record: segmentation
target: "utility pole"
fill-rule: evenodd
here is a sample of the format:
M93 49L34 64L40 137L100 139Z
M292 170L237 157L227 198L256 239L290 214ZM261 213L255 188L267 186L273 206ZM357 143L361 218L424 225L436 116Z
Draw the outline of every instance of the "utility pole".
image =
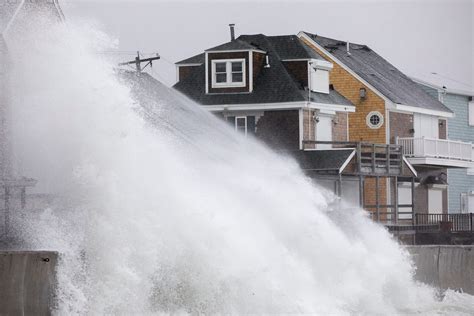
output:
M160 58L160 56L157 52L156 57L141 59L139 50L138 52L137 50L137 56L134 61L130 61L118 64L121 66L135 64L137 74L139 74L148 66L152 67L154 65L152 64L154 60L159 60ZM144 67L140 66L143 64L141 63L146 63Z

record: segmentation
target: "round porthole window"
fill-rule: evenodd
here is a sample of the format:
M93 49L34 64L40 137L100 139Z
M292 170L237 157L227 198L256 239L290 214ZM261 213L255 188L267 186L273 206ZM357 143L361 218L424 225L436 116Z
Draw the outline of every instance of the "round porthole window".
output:
M383 117L381 113L377 111L373 111L369 113L366 118L366 122L369 127L373 129L377 129L381 127L383 125L384 121Z

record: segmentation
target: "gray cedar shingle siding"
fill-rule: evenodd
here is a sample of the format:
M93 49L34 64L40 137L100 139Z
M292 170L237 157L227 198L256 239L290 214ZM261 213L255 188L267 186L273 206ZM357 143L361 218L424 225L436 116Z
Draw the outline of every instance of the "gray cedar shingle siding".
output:
M394 103L433 110L451 113L451 110L440 102L429 95L407 76L367 46L350 43L350 56L347 52L346 47L346 42L320 36L306 32L304 33L328 51L358 75L370 84L382 94Z
M288 36L268 37L259 33L258 35L242 35L235 41L239 41L239 48L242 42L247 42L252 47L267 52L270 67L266 68L261 65L258 74L254 79L254 89L252 93L229 94L224 93L206 94L205 89L205 65L193 67L192 73L182 80L175 84L174 88L186 95L201 105L246 104L271 103L303 102L308 100L308 93L294 77L290 74L282 61L281 53L287 60L290 53L294 53L298 59L316 57L316 55L308 51L300 40L296 40L296 36ZM312 93L312 100L319 103L332 104L353 105L336 91L332 90L329 95L325 95L318 93ZM178 65L193 62L200 59L199 54L189 59L184 60L177 63ZM288 45L283 44L285 40L288 40ZM229 48L226 42L224 48ZM292 47L293 43L297 48ZM222 49L222 45L217 47Z

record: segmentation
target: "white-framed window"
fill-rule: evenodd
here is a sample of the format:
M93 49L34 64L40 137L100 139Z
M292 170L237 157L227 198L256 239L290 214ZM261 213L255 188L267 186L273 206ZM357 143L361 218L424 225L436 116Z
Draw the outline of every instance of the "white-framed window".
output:
M472 102L469 102L469 110L468 108L469 115L468 113L469 119L469 124L470 126L474 126L474 101L470 101Z
M245 74L246 63L245 59L231 59L227 60L212 60L212 88L229 87L246 87L246 72Z
M377 129L381 127L383 125L384 121L383 115L379 112L377 111L373 111L369 113L366 118L366 125L372 129Z

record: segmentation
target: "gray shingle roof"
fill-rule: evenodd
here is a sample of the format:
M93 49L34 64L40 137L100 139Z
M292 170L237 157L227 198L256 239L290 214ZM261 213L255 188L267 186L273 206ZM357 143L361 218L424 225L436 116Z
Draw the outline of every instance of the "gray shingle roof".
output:
M339 171L340 169L354 151L354 149L343 149L339 150L325 150L303 151L296 151L292 153L296 160L299 162L300 166L303 170L326 171Z
M205 53L201 53L201 54L196 55L186 59L180 61L176 63L176 65L193 64L203 64L205 60Z
M252 50L259 49L259 48L244 41L237 39L230 42L224 43L226 44L219 45L210 49L205 50L207 51L217 51L238 50Z
M283 36L268 36L267 39L272 45L275 50L279 55L282 60L289 59L317 59L324 60L319 54L309 47L303 42L295 35L285 35Z
M397 104L405 105L427 109L451 113L453 112L440 102L429 95L407 76L367 46L363 45L350 43L350 55L347 54L346 46L346 42L320 36L306 32L304 33L328 51L358 75L370 84L388 99Z
M354 105L347 99L337 92L336 90L330 89L328 94L324 93L320 93L311 91L311 102L326 104L334 104L352 106ZM308 99L307 92L307 91L302 92L306 100Z
M177 83L174 87L176 89L202 105L239 104L275 103L292 102L302 102L308 99L308 92L302 88L288 72L281 60L289 58L289 52L293 51L281 43L284 37L268 37L259 33L258 35L242 35L237 40L248 43L252 46L267 52L269 60L270 68L262 68L254 83L254 89L252 93L227 94L223 93L217 94L205 94L205 65L197 66L190 75ZM329 95L323 96L323 94L313 93L312 97L316 102L328 104L353 105L336 91L331 91ZM297 53L298 58L306 58L311 55L301 47L301 41L294 42L299 48L294 49ZM277 48L273 45L276 41ZM284 57L280 57L280 52Z

